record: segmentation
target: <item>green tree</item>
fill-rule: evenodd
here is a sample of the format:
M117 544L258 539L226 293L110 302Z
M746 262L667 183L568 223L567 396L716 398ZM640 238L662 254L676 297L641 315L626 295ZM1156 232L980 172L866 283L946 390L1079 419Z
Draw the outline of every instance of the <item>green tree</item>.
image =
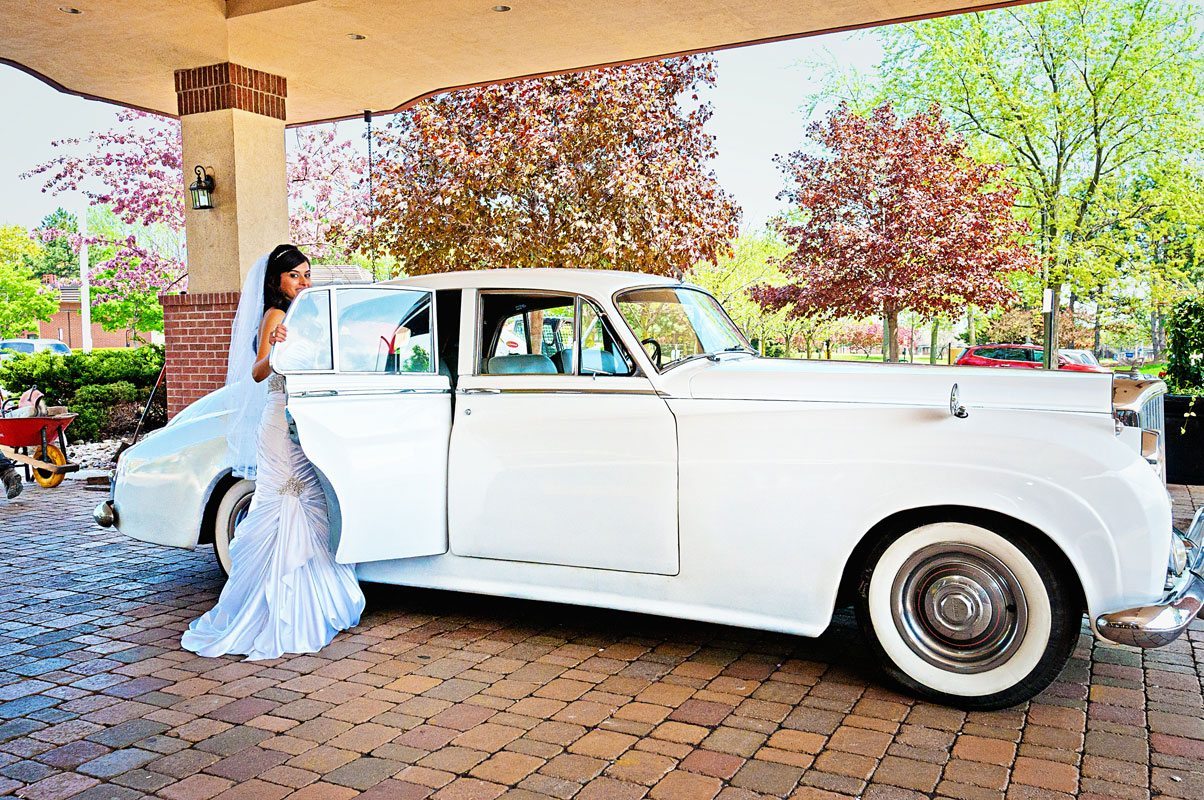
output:
M20 225L0 226L0 264L30 268L35 264L42 255L43 248L31 237L30 232Z
M37 230L45 237L41 253L30 265L37 277L41 278L48 275L64 278L78 278L79 272L78 253L70 238L71 234L78 233L77 217L60 207L42 219Z
M57 310L59 305L57 294L45 291L43 285L28 267L0 262L0 337L14 337L31 330L36 330L38 321L48 321Z
M1105 4L1088 0L1055 0L979 14L957 15L884 30L885 48L882 94L917 110L936 102L986 157L1008 163L1024 191L1018 203L1029 217L1043 262L1039 285L1029 285L1028 301L1043 287L1052 288L1059 303L1059 287L1066 282L1077 297L1095 296L1116 275L1092 249L1151 213L1147 197L1122 190L1127 178L1195 151L1199 138L1199 66L1202 49L1195 8L1159 0L1119 0Z

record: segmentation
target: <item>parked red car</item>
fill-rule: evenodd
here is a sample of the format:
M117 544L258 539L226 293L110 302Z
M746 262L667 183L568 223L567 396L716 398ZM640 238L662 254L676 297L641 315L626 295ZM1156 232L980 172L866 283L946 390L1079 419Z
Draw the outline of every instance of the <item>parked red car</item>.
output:
M971 366L1002 367L1040 369L1043 363L1044 351L1043 346L1023 344L990 344L971 346L957 359L956 365ZM1097 364L1084 363L1059 352L1057 368L1061 370L1098 373L1108 373L1112 370Z

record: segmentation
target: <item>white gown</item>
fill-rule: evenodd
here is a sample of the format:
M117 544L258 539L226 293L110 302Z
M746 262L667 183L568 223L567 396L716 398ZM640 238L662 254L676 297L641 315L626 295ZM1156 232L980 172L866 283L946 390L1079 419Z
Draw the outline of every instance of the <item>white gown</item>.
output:
M325 499L313 467L300 448L288 436L285 414L284 377L272 374L267 403L258 427L256 486L247 517L238 525L230 545L231 571L216 606L191 623L181 640L183 647L205 657L244 653L248 660L272 659L286 653L316 653L340 631L357 625L366 603L352 566L335 562L329 543L329 522Z

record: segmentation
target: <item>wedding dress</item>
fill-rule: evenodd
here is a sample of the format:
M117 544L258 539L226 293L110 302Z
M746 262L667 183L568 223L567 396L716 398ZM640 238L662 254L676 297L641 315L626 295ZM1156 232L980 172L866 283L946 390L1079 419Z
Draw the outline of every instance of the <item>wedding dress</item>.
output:
M256 487L247 516L239 523L230 545L231 570L216 606L192 623L182 637L182 646L200 655L246 654L248 660L273 659L285 653L314 653L322 649L340 631L357 625L365 603L352 566L335 562L329 543L329 522L325 499L312 464L288 434L285 411L284 377L273 374L269 379L267 399L258 427Z

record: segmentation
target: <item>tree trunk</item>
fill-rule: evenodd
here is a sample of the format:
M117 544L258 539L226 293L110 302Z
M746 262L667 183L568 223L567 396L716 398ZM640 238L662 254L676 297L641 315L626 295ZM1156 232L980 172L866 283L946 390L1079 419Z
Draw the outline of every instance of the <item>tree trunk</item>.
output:
M898 324L898 309L886 308L884 312L884 349L885 361L893 363L899 361L899 354L897 330Z
M1096 304L1094 325L1093 328L1093 352L1097 358L1101 357L1102 351L1102 314L1100 304L1097 300Z
M1165 347L1165 316L1161 310L1157 309L1152 312L1151 328L1152 336L1153 361L1158 362L1162 360L1163 354Z
M939 317L934 317L932 321L930 344L930 356L929 358L930 364L935 365L937 362L939 343L940 320Z
M967 306L967 342L968 346L976 346L976 341L974 306Z

